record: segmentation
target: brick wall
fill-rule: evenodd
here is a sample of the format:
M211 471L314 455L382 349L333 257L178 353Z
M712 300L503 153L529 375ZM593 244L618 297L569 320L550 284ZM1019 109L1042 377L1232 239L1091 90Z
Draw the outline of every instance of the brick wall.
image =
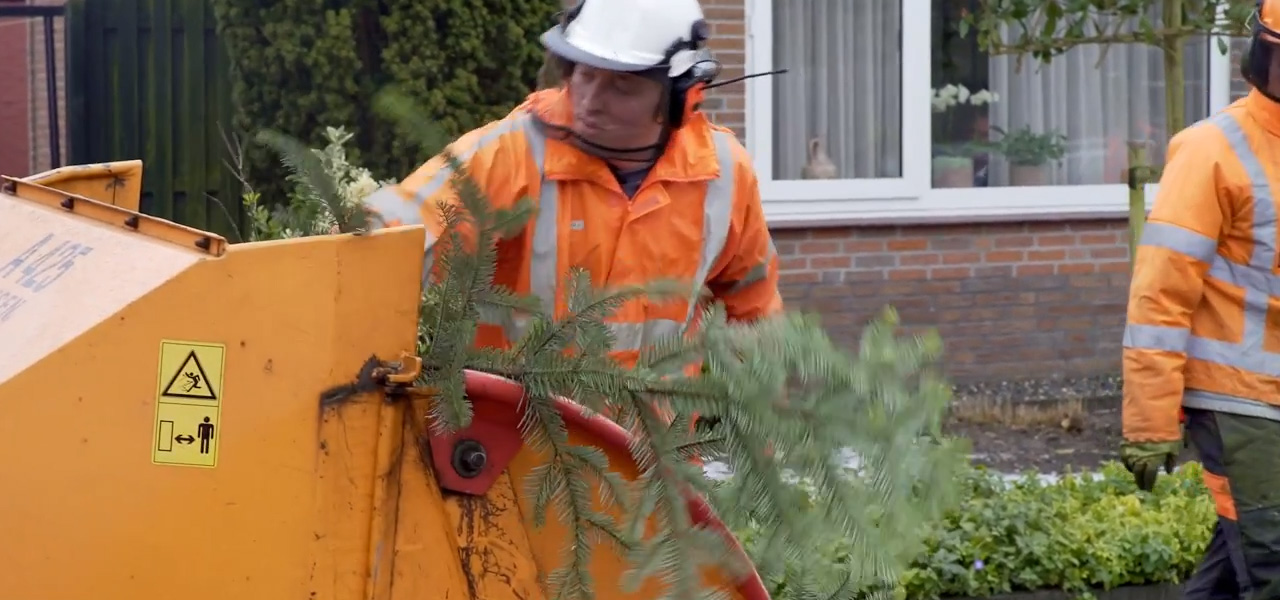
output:
M0 174L15 175L26 175L30 160L30 150L28 140L29 107L28 74L28 39L26 22L19 20L0 20L0 80L5 82L0 88L0 131L9 132L4 142L0 144Z
M901 227L839 228L775 231L775 238L782 261L782 296L789 307L819 312L832 338L855 345L861 324L886 305L893 305L907 329L936 328L944 339L950 375L957 380L1015 379L1029 377L1094 375L1118 370L1128 279L1127 225L1122 221Z

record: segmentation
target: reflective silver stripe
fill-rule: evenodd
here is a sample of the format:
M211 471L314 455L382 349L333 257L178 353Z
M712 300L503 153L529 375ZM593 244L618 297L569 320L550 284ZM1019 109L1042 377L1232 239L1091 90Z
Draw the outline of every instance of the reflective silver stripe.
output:
M1154 325L1126 324L1123 340L1123 347L1128 348L1171 351L1170 352L1185 352L1190 334L1189 328L1184 328Z
M1265 419L1275 421L1280 421L1280 407L1253 400L1199 390L1187 390L1184 394L1182 405L1187 408L1200 409Z
M523 128L527 131L533 128L528 126L531 120L527 115L523 115L497 122L492 128L480 135L478 140L468 148L455 155L459 161L466 163L480 150L499 140L502 136L512 132L519 128ZM433 195L448 182L452 174L452 168L446 163L425 183L415 191L415 201L420 205Z
M540 300L547 314L554 316L556 309L556 293L559 282L558 257L559 214L559 182L545 177L546 138L530 120L526 126L533 161L537 168L541 182L532 238L532 252L529 277L532 294Z
M404 225L422 225L420 203L407 198L400 194L394 185L388 185L379 189L363 200L364 205L375 213L376 219L381 219L384 225L393 220L397 220Z
M1250 179L1253 198L1252 232L1253 252L1247 265L1230 262L1216 252L1216 242L1211 245L1207 239L1197 239L1184 229L1180 232L1164 225L1151 236L1152 245L1162 245L1194 257L1211 260L1208 277L1244 289L1242 340L1238 344L1191 335L1187 336L1186 351L1187 357L1267 376L1280 377L1280 354L1265 352L1263 344L1267 323L1268 300L1280 294L1280 279L1271 273L1276 258L1277 214L1269 181L1242 128L1233 116L1224 112L1215 115L1201 124L1210 124L1220 129ZM1259 401L1188 388L1184 393L1183 406L1258 417L1280 421L1280 408ZM1126 347L1130 341L1141 347L1156 347L1163 343L1173 343L1173 334L1157 333L1153 326L1126 326Z
M698 306L697 301L701 288L706 282L712 268L725 247L731 222L735 189L735 178L731 134L719 131L712 131L719 169L718 177L708 183L704 204L703 238L699 262L695 278L693 282L694 288L690 297L683 329L690 326Z
M422 284L424 288L428 283L434 261L434 247L437 241L436 235L429 231L424 231L425 235L424 242L424 254L422 276Z
M755 265L751 268L743 278L737 281L730 282L726 294L733 294L741 291L758 282L763 280L767 277L769 265L776 255L776 247L770 235L768 242L768 252L762 262Z
M665 319L651 319L643 322L610 322L608 325L615 339L613 350L639 350L661 338L679 335L682 324L673 320Z
M1191 257L1204 262L1210 262L1217 254L1218 240L1184 228L1176 225L1156 222L1144 224L1140 246L1162 247Z

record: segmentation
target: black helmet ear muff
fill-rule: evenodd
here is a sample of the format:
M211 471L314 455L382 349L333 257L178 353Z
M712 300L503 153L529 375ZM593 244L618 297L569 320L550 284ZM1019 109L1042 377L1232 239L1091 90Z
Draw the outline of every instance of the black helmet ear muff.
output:
M669 67L674 59L691 62L688 68L675 77L670 79L669 103L667 109L667 123L671 129L677 129L682 125L685 114L688 92L699 83L710 84L720 72L721 64L713 58L704 45L709 38L709 24L700 18L691 25L689 39L676 42L667 52L663 63ZM676 56L683 51L687 51L685 55Z

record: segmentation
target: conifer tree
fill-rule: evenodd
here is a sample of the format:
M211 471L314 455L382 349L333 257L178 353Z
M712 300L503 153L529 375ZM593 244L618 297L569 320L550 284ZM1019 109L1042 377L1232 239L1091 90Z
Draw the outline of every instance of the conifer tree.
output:
M423 289L419 325L420 385L434 390L430 427L448 432L468 425L471 401L463 395L465 368L507 377L524 385L528 399L522 434L527 442L550 458L525 484L540 523L552 514L573 526L574 542L566 544L565 560L544 582L552 598L593 599L595 590L585 568L592 551L626 552L635 566L622 587L634 590L646 577L659 576L667 583L666 597L687 600L709 596L696 573L708 561L725 561L723 538L693 524L682 494L689 489L706 495L726 523L751 526L762 543L752 558L764 576L779 572L787 560L802 564L811 559L816 537L837 535L853 541L848 573L838 582L801 581L800 586L812 598L887 597L898 571L918 545L924 522L940 515L954 500L950 482L965 455L937 433L950 391L936 367L942 345L936 335L899 337L892 309L866 327L856 356L831 344L816 316L789 313L752 323L729 322L721 305L700 300L700 327L645 348L637 366L626 370L607 356L614 341L603 320L627 300L640 296L665 297L697 291L684 282L666 281L619 289L593 289L586 271L573 270L566 281L568 312L558 317L536 300L494 285L496 241L524 226L537 209L528 199L500 211L493 208L447 147L441 152L451 169L461 204L441 207L447 239L435 257L441 273ZM352 179L323 159L333 151L308 151L298 141L267 132L258 138L274 147L295 176L299 192L288 212L320 225L291 228L293 234L361 231L371 226L350 193ZM601 448L569 444L567 430L551 399L565 396L637 433L638 443L630 449L641 476L629 483L611 471ZM507 350L475 348L473 341L481 314L518 316L527 324L522 337ZM428 147L441 141L411 106L395 96L382 96L378 106ZM719 459L734 471L730 480L716 485L690 457ZM593 495L603 491L623 509L621 522L595 509ZM691 413L717 421L710 431L689 426ZM656 517L657 532L642 536L643 524ZM701 374L687 375L685 365L701 361Z

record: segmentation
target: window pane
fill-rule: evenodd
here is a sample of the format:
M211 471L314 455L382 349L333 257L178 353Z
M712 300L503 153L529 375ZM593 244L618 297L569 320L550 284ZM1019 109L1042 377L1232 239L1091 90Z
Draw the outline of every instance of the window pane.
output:
M1163 57L1157 48L1136 44L1077 47L1043 64L1027 54L1019 68L1017 56L990 56L980 50L974 34L961 38L956 30L963 11L976 9L977 0L932 0L933 87L936 94L959 101L953 104L942 98L934 100L932 170L934 187L957 187L1110 184L1125 182L1128 165L1128 143L1145 141L1150 164L1162 165L1166 139ZM1208 41L1202 37L1186 41L1184 60L1186 124L1190 124L1208 115Z
M774 0L773 5L773 66L790 70L774 79L774 120L773 177L781 181L808 178L880 178L901 176L901 0Z

